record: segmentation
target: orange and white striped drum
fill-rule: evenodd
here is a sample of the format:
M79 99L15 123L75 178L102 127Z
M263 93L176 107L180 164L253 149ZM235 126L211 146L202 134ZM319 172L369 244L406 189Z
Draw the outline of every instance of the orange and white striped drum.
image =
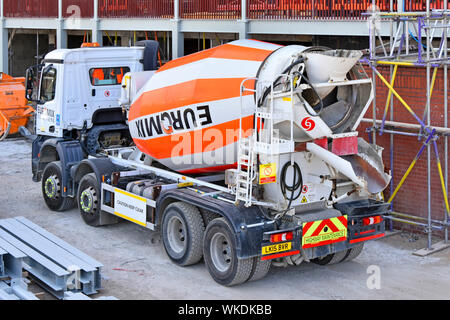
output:
M239 137L240 120L242 116L243 137L251 133L254 119L253 114L254 96L252 92L244 92L241 106L241 84L246 79L256 77L261 66L265 59L281 46L253 40L239 40L169 62L165 65L145 84L132 104L129 113L129 126L134 141L139 150L171 169L184 173L205 173L222 171L235 167L237 160L237 144ZM254 89L254 80L245 83L246 88Z

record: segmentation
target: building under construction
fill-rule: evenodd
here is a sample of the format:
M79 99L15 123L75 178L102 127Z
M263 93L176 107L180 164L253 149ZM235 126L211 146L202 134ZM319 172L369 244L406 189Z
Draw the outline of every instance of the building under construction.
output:
M384 195L392 204L392 223L417 226L431 236L434 231L448 239L448 134L448 32L449 28L448 5L445 0L354 0L350 1L322 0L156 0L1 0L0 69L15 76L23 76L27 67L39 63L44 54L56 48L76 48L85 42L96 42L103 46L131 46L138 41L147 39L158 40L162 49L160 58L163 62L238 39L254 39L282 44L298 44L364 50L366 55L364 62L367 72L373 74L376 90L375 108L367 113L360 133L385 148L385 165L392 172L393 180ZM433 248L430 240L428 249Z
M215 299L284 299L351 299L447 298L449 294L449 170L448 81L450 13L448 0L0 0L0 178L4 186L0 196L0 300ZM184 304L165 313L201 315L229 314L227 307L194 307ZM249 306L240 303L233 306L234 314L273 314L271 304ZM196 264L203 264L211 279L206 279ZM274 267L290 268L268 277ZM320 265L312 269L304 264Z

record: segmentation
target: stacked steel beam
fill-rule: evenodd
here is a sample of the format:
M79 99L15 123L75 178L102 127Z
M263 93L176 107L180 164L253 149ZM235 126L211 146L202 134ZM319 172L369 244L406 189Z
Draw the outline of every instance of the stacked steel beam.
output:
M89 295L96 294L101 287L101 272L102 264L45 230L23 217L0 220L0 279L8 279L0 284L0 299L13 298L14 295L21 299L30 299L34 297L30 294L26 294L27 290L26 281L21 277L24 270L38 284L59 299L64 299L68 292Z

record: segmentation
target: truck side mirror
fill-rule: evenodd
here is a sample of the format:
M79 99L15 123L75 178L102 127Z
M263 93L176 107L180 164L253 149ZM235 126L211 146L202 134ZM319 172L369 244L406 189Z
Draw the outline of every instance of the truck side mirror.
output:
M40 81L40 77L42 69L44 66L44 64L40 64L28 68L26 71L25 90L25 96L28 101L34 102L41 103L38 96L39 94Z
M26 85L25 96L28 101L33 101L34 99L33 100L34 83L36 79L36 75L34 69L34 67L31 67L27 69L26 74Z

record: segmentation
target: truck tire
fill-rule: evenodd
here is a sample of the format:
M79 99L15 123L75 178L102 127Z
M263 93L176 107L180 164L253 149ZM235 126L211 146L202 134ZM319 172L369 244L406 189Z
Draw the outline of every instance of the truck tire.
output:
M257 257L253 258L253 265L252 272L250 276L248 281L251 282L260 280L264 278L268 273L270 269L272 264L271 260L266 261L262 261L260 257Z
M79 184L77 195L78 205L80 212L82 218L86 224L91 226L96 227L100 225L101 210L101 196L97 178L93 172L84 176L81 180Z
M66 211L74 207L74 199L69 197L62 197L62 167L60 161L48 163L43 172L42 179L42 192L44 200L49 209L53 211L60 212Z
M313 263L324 266L325 265L331 265L339 263L343 261L347 254L347 250L343 250L345 251L340 251L326 256L321 258L318 258L311 260Z
M183 266L193 265L199 262L203 258L202 243L205 229L202 217L198 209L191 205L181 202L170 204L165 210L162 223L162 236L163 242L166 252L171 260L178 265Z
M203 245L203 254L207 268L212 278L221 285L229 287L241 284L249 280L251 275L254 263L254 258L244 259L238 259L236 251L236 242L235 235L232 229L224 218L219 218L210 222L206 230Z
M360 243L354 247L348 250L347 249L347 253L343 261L349 261L353 260L358 257L361 253L364 247L364 242L362 242Z

